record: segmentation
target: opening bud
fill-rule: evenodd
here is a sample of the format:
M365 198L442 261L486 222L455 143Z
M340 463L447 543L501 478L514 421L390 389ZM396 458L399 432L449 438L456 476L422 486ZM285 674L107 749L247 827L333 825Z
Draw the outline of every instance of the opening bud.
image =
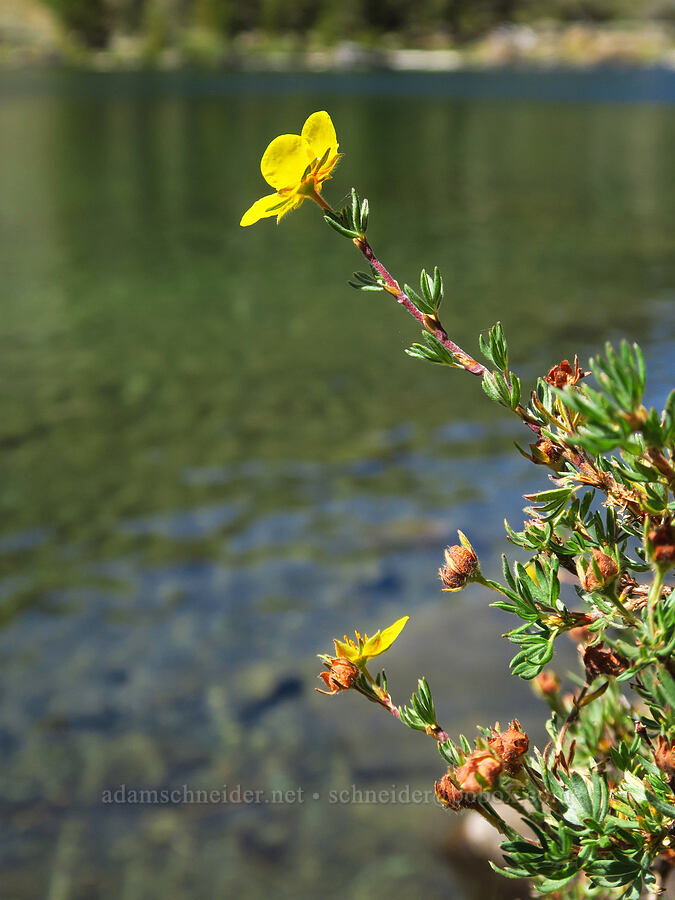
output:
M551 670L544 670L534 679L533 684L537 692L543 696L554 696L559 692L560 686L560 681L556 673Z
M564 461L562 449L548 439L542 437L535 443L529 445L532 455L532 459L535 464L543 465L547 465L556 471L559 471Z
M581 560L578 564L578 573L581 584L584 590L591 593L604 589L614 582L619 573L619 567L613 557L594 547L593 552L593 559L587 563Z
M497 759L490 750L477 750L468 757L464 764L455 770L455 778L462 790L471 793L479 793L493 787L502 769L502 762Z

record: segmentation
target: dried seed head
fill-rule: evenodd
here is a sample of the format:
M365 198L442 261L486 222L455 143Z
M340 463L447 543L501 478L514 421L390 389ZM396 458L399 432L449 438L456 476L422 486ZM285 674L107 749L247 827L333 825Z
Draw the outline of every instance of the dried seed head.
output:
M435 792L438 799L444 806L457 810L468 805L467 801L463 794L455 785L447 773L439 780L435 782Z
M616 677L628 668L628 661L619 654L600 643L585 648L582 652L582 658L586 671L587 679L589 683L599 675Z
M490 750L477 750L469 756L463 765L455 770L455 777L461 789L470 793L478 793L492 788L502 768L502 763L494 757ZM481 778L482 783L478 781L477 775Z
M659 735L657 747L654 753L655 761L658 768L666 774L669 779L675 777L675 739L669 741L667 738Z
M445 563L438 571L444 586L443 590L450 591L461 590L476 570L478 566L478 560L475 552L464 535L460 532L461 545L454 545L447 548L444 553Z
M573 386L577 384L579 380L591 374L590 372L582 371L578 363L578 357L575 356L573 368L567 359L550 369L545 379L548 383L560 388L568 385Z
M457 591L462 589L467 583L467 578L455 572L447 566L439 568L438 573L441 580L444 586L443 591Z
M444 555L447 567L457 574L461 575L468 578L476 568L477 560L475 553L462 546L456 545L447 548Z
M560 682L556 673L551 670L544 670L534 680L533 684L539 693L545 696L554 696L559 692L560 686Z
M647 537L651 553L651 558L660 566L667 569L675 566L675 525L670 524L663 524L649 531Z
M318 677L322 679L328 689L327 691L317 690L322 693L333 694L343 690L347 690L353 687L360 671L356 665L346 658L341 657L337 657L323 663L325 664L329 671L320 673Z
M612 557L598 549L594 547L593 552L593 562L589 562L585 567L582 561L580 568L580 578L582 586L587 592L592 593L608 586L616 579L619 573L619 568L616 562ZM594 570L597 566L598 573Z

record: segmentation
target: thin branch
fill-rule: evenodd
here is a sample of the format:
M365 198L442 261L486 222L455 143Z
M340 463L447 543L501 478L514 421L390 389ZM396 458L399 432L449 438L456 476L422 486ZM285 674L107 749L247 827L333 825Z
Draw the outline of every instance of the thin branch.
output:
M473 374L481 377L488 371L486 367L474 359L449 338L441 324L438 320L421 312L392 276L381 261L376 257L365 235L353 239L353 243L361 252L372 267L384 281L386 290L418 321L454 356L460 367Z

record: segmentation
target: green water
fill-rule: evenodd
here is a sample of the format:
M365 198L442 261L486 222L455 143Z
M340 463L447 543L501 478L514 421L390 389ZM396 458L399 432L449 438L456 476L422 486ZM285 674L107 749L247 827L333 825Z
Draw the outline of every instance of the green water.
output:
M359 258L307 205L282 223L239 229L239 216L265 189L257 164L267 142L322 107L332 112L344 157L325 193L336 204L354 183L371 201L371 242L400 281L413 281L420 266L440 265L446 277L445 323L454 340L476 353L477 332L502 319L515 368L531 381L563 356L587 357L608 338L640 339L650 365L650 402L662 401L674 375L672 106L636 104L489 99L409 93L405 76L352 79L344 93L316 78L297 79L292 90L265 90L256 80L203 80L49 74L4 76L0 87L1 463L0 595L2 883L7 898L113 898L316 897L388 898L469 896L441 851L454 819L431 803L330 803L330 790L428 788L443 770L431 742L402 728L357 697L315 695L316 654L353 627L371 631L409 612L413 618L386 663L395 702L405 702L420 673L432 681L443 726L453 732L517 715L535 729L543 712L526 687L506 680L509 647L496 641L504 623L480 592L441 596L435 574L443 548L459 526L471 535L489 572L504 548L502 518L520 523L521 494L546 478L513 453L512 440L527 438L483 397L477 379L410 361L401 350L418 336L413 322L383 294L358 294L345 285ZM295 803L102 803L103 791L134 788L292 790ZM496 95L511 76L497 75Z

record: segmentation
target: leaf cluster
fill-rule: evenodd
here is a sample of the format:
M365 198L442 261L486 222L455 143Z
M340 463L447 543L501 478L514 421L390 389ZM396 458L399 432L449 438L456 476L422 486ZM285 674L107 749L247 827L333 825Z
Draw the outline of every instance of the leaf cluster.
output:
M369 215L369 201L365 198L361 199L356 190L352 187L350 202L346 203L338 212L327 210L324 214L324 220L339 234L352 240L364 237L367 231Z

